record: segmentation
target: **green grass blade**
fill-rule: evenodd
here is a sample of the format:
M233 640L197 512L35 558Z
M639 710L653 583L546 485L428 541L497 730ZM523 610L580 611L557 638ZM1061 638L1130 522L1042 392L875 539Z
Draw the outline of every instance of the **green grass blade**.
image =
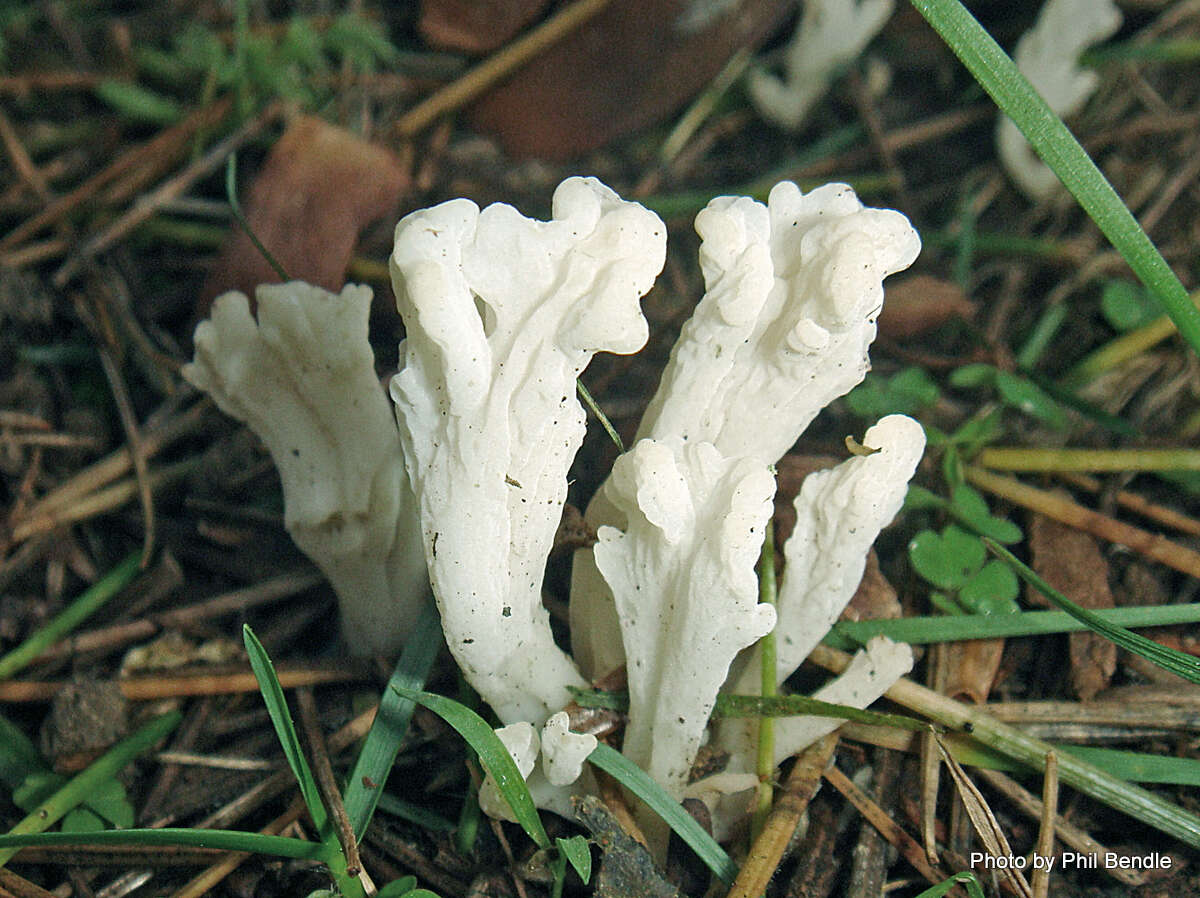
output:
M111 778L130 761L152 746L176 727L182 718L178 711L173 711L152 721L110 749L15 825L8 833L13 836L41 833L87 799L100 784ZM0 848L0 866L6 864L16 852L16 848Z
M393 815L428 830L439 832L453 833L457 828L457 823L442 815L431 811L422 806L397 797L389 793L383 793L378 798L377 809Z
M1012 637L1061 633L1089 629L1088 625L1064 611L1028 611L1015 614L1000 615L920 616L903 618L838 622L823 641L827 645L845 650L855 650L876 635L883 635L897 642L906 642L914 645L975 639ZM1136 606L1102 609L1092 612L1096 617L1118 627L1145 627L1174 625L1200 622L1200 602L1176 605Z
M44 833L0 836L0 856L21 847L114 846L127 846L148 848L174 846L207 848L224 851L238 851L305 860L326 860L327 848L323 843L251 832L216 830L159 828L155 829L110 830L88 833Z
M720 845L668 794L642 770L610 746L600 743L587 758L590 762L613 777L662 818L675 833L689 846L714 874L727 883L733 884L739 869Z
M366 830L383 791L397 753L406 734L415 704L392 687L418 690L423 687L443 641L438 614L434 602L428 602L408 638L403 652L380 700L379 710L351 772L343 798L345 809L356 836L361 839Z
M281 686L269 657L262 645L248 625L243 625L243 636L251 667L257 681L269 714L287 760L297 780L304 800L316 830L323 834L327 829L328 817L315 780L304 754Z
M435 713L460 734L477 754L481 764L492 776L518 822L534 842L541 848L548 848L552 844L541 821L525 781L501 740L484 719L467 707L451 699L431 693L398 688L399 694Z
M291 280L284 268L265 246L254 231L242 210L237 197L236 184L236 154L231 154L227 160L226 171L226 192L232 215L260 254L283 282Z
M120 562L54 618L31 636L23 643L0 659L0 681L10 677L34 661L42 652L64 637L116 595L133 579L139 570L141 551L130 554Z
M1046 164L1051 168L1159 302L1192 348L1200 353L1200 312L1192 304L1185 289L1118 195L1060 119L1051 110L1000 47L958 0L912 0L912 4L929 22L1003 112L1010 117Z
M1200 759L1160 755L1094 746L1061 745L1056 747L1056 751L1070 753L1095 766L1100 767L1121 778L1138 783L1200 787Z
M1091 610L1079 606L1047 583L1006 549L991 539L984 538L985 546L1016 571L1018 576L1038 590L1056 605L1081 622L1089 629L1103 636L1119 646L1149 660L1153 663L1194 683L1200 684L1200 660L1180 651L1162 645L1141 635L1111 623Z
M756 718L771 719L779 717L808 716L821 716L914 731L926 731L929 727L927 722L913 717L869 711L845 705L823 701L802 695L751 695L721 694L716 697L712 718ZM581 708L595 708L627 712L629 705L628 693L574 688L568 687L574 700Z

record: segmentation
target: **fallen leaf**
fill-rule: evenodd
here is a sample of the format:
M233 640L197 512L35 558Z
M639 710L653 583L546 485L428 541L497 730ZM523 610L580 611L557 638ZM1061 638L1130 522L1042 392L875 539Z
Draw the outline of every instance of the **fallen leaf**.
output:
M427 43L440 48L474 54L487 53L510 41L526 26L533 22L547 5L547 0L423 0L417 26L419 32Z
M1040 515L1034 515L1029 530L1029 542L1033 569L1053 587L1081 606L1091 609L1114 607L1114 601L1108 579L1108 565L1095 540L1091 535ZM1115 644L1097 634L1086 631L1069 634L1069 647L1072 687L1080 699L1088 700L1108 686L1116 669L1117 651ZM1027 592L1029 603L1050 608L1050 601L1030 587Z
M243 210L253 231L292 279L304 280L332 291L340 290L360 231L371 222L395 213L409 181L408 173L394 153L313 116L297 117L273 147L242 201ZM280 278L239 225L234 225L203 289L199 312L204 315L215 296L236 289L252 297L257 284L280 282Z
M959 286L948 280L924 274L917 274L887 282L884 306L877 321L879 335L893 339L905 339L919 336L937 328L953 319L972 320L976 310L974 305Z
M873 548L868 551L866 565L862 579L854 595L842 613L842 620L896 619L902 615L902 609L896 590L881 571L877 554Z
M615 2L534 59L474 104L468 114L474 128L495 135L511 155L561 160L589 151L663 118L693 97L720 71L732 54L743 47L756 48L791 14L790 5L766 0L647 0L643 2Z

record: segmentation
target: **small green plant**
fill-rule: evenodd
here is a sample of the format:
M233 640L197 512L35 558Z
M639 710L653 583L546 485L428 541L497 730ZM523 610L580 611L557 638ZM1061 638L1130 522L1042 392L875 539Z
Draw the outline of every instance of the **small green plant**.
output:
M928 529L917 532L908 545L909 560L919 575L936 589L930 594L931 603L947 613L1008 614L1020 611L1016 600L1019 590L1018 579L1008 565L997 559L988 560L987 549L981 537L989 537L1005 544L1018 543L1023 537L1021 529L1011 522L992 515L983 497L970 486L961 483L952 488L950 500L945 500L919 486L912 486L906 501L907 508L938 508L953 520L938 532Z
M1055 429L1063 429L1069 424L1065 411L1054 399L1028 378L982 363L977 363L961 367L950 374L949 381L952 386L965 389L985 387L994 388L1000 404L1030 416L1042 423Z
M935 403L940 396L940 390L936 383L923 368L910 365L888 378L870 371L861 383L845 396L845 400L852 413L865 420L874 421L888 414L903 414L915 416Z
M1102 288L1100 300L1100 310L1105 319L1112 328L1121 333L1131 331L1150 323L1161 315L1161 308L1143 286L1124 280L1113 279L1106 282Z
M312 109L330 97L332 74L345 62L358 72L371 73L395 58L399 52L379 24L355 13L345 13L323 26L308 18L294 17L282 32L254 33L240 16L233 48L228 46L215 31L195 21L184 26L169 49L139 47L134 56L146 84L105 79L96 87L97 96L128 119L161 126L171 124L183 115L183 106L172 94L189 91L199 84L208 95L216 90L234 89L241 99L243 113L263 100L277 98L292 100Z

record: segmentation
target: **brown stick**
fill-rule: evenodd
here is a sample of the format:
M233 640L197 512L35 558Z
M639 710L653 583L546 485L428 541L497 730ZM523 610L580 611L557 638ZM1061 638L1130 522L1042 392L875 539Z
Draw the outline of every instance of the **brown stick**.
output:
M946 879L944 874L929 865L923 848L872 800L834 765L824 772L824 778L852 804L905 858L928 882L935 884ZM952 890L948 894L961 894L961 890Z
M195 132L218 125L229 112L233 101L229 98L225 98L194 112L178 124L125 153L102 170L16 227L0 240L0 251L12 249L61 219L108 184L148 161L172 156Z
M120 681L121 694L131 701L143 701L175 697L226 694L258 691L258 682L250 671L239 671L234 673L136 677ZM363 668L343 664L336 667L291 667L278 670L280 683L285 688L347 682L370 679L369 672ZM0 683L0 702L21 703L48 701L66 685L66 681L35 681L7 680Z
M1200 578L1200 554L1156 534L1128 525L1053 493L1030 486L1015 479L968 465L964 471L969 482L997 496L1089 533L1106 541L1121 544L1138 553L1191 576Z
M728 898L757 898L764 893L780 862L786 849L810 802L818 791L823 773L832 760L838 741L837 732L828 735L804 751L797 759L786 781L783 793L777 801L728 894Z
M83 632L53 645L39 656L38 661L46 661L70 655L111 649L150 638L165 629L192 625L198 622L231 614L241 614L250 609L281 600L323 583L323 575L307 566L302 569L284 574L249 587L220 594L204 601L132 621Z
M302 731L310 753L314 775L327 813L333 826L346 861L348 875L357 877L362 870L357 841L343 803L324 738L321 732L318 713L312 688L305 685L296 690L297 703Z
M83 246L56 271L52 279L54 284L61 288L92 258L119 242L132 230L154 215L165 204L177 198L198 181L215 171L233 151L259 134L278 117L283 107L274 103L253 119L249 121L156 189L142 198L101 232L85 242Z

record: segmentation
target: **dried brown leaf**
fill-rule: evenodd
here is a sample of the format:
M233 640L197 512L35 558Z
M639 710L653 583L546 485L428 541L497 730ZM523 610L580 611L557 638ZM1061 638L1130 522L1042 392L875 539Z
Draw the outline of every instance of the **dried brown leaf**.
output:
M532 61L472 106L469 117L476 128L496 135L510 154L562 160L602 146L610 141L659 120L689 100L713 78L737 49L758 47L790 13L790 5L764 0L737 0L718 4L679 0L647 0L643 2L616 2Z
M547 5L547 0L423 0L417 26L420 33L427 43L440 48L475 54L487 53L508 42L526 26L532 23Z
M1114 607L1114 601L1108 578L1108 565L1094 538L1090 535L1041 515L1034 515L1028 530L1033 569L1053 587L1081 606L1091 609ZM1108 686L1116 669L1117 651L1115 644L1097 634L1085 631L1071 634L1069 640L1072 688L1081 699L1088 700ZM1049 607L1049 603L1037 590L1027 589L1027 597L1032 604Z
M340 290L360 231L370 222L395 213L410 177L395 153L312 116L297 117L274 146L241 203L250 227L292 279L301 279L333 291ZM204 314L213 298L229 290L239 290L251 297L257 284L279 282L279 277L240 227L235 227L225 244L203 290L200 313Z
M886 289L886 301L878 319L879 335L894 339L904 339L919 336L939 327L948 321L956 318L971 320L975 313L975 306L957 284L941 278L924 274L916 274L901 279L889 280Z

